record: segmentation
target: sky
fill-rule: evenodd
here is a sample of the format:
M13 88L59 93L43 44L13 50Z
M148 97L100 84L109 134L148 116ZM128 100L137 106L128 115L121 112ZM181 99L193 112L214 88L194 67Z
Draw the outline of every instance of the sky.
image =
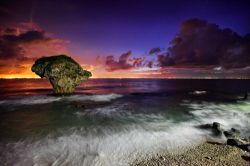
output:
M94 78L250 78L250 2L241 0L170 0L45 0L41 1L35 0L1 0L0 5L0 78L18 78L37 77L30 69L35 60L40 57L64 54L68 55L80 63L83 68L92 72Z

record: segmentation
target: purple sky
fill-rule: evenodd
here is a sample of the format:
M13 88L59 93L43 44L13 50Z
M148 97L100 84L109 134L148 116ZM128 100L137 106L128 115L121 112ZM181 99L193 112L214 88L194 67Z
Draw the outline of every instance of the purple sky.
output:
M171 46L170 43L179 31L180 24L185 20L195 18L205 20L209 23L217 24L221 29L228 28L242 36L250 32L250 2L239 0L203 0L131 0L53 0L45 0L41 1L35 0L4 0L0 2L0 9L1 29L23 22L33 22L54 37L68 41L67 48L71 54L83 59L85 64L94 65L97 56L106 56L113 55L116 60L120 55L128 51L132 51L132 57L143 58L144 54L149 52L153 48L158 47L162 49L166 49Z

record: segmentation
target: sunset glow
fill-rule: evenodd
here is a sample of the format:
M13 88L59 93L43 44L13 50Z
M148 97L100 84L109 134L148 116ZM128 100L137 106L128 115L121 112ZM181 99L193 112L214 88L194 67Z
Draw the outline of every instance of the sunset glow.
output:
M0 166L115 166L153 166L182 165L186 166L231 165L249 166L250 156L250 9L250 0L0 0L0 144Z
M180 10L176 4L162 1L153 5L147 1L142 5L139 1L122 5L114 4L114 8L103 2L78 2L70 3L66 1L62 3L48 2L44 3L40 2L33 3L30 11L28 6L20 2L17 10L15 4L6 1L1 8L0 12L3 20L0 30L0 78L37 78L37 76L31 72L31 67L35 60L40 57L58 55L64 54L70 56L82 65L83 69L90 70L93 74L93 78L203 78L223 78L227 77L238 78L250 78L249 56L249 49L248 18L248 14L244 4L238 8L234 8L234 3L228 3L223 15L221 15L220 2L208 2L204 3L195 1L196 7L186 2L182 5L186 6L185 10ZM212 13L203 13L200 6L205 6L208 10L213 9ZM103 18L103 13L109 13L110 9L117 13L114 15L108 14ZM48 16L48 13L52 13L56 10L57 14ZM191 11L189 18L185 15ZM154 20L151 18L158 18L162 21ZM237 75L231 72L237 70ZM228 18L233 14L233 18ZM174 12L169 13L169 10ZM95 22L92 16L96 19ZM164 13L157 13L161 11ZM179 70L180 67L184 69Z

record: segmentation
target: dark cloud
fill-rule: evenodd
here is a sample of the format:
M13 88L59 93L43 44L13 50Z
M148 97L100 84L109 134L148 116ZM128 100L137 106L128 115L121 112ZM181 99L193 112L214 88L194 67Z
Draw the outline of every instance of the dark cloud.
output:
M130 61L128 62L131 62L133 67L141 67L143 65L144 59L142 58L133 58L128 60Z
M17 33L17 29L15 28L7 28L3 30L4 32L2 33L12 35Z
M130 69L133 68L133 65L128 62L129 61L129 57L132 53L131 51L127 51L129 52L124 53L120 56L118 61L117 62L114 58L114 56L107 56L106 59L106 63L105 63L107 71L111 71L120 70Z
M205 20L197 19L190 19L181 23L179 33L177 33L176 37L171 41L171 45L165 55L158 55L159 66L163 67L173 65L191 65L189 66L198 65L221 65L227 68L233 68L242 67L250 65L250 36L249 34L243 37L229 29L228 28L224 29L220 28L218 25L209 23Z
M172 66L175 65L175 62L173 58L171 57L169 56L171 55L166 54L162 54L157 56L157 60L159 64L160 67L168 66Z
M155 54L156 54L162 51L159 47L154 47L156 48L152 48L149 52L150 55Z
M26 56L25 58L25 50L22 45L25 44L27 44L35 42L46 42L52 39L45 36L45 32L36 30L30 30L22 33L21 34L17 28L5 28L7 29L3 30L0 36L0 60L3 59L13 59L13 58L21 60L27 58Z
M69 52L65 46L66 42L65 40L50 37L47 32L43 30L36 24L32 22L24 22L19 24L10 26L5 26L8 28L0 27L0 77L4 77L15 74L20 75L25 74L32 75L31 71L30 69L36 58L43 56L51 55L64 54L69 54Z
M16 41L21 42L31 42L42 41L46 41L51 40L51 39L45 36L45 32L41 31L33 30L29 30L31 31L28 31L24 33L23 33L16 37Z
M149 68L152 68L153 67L153 63L154 62L150 61L145 65Z

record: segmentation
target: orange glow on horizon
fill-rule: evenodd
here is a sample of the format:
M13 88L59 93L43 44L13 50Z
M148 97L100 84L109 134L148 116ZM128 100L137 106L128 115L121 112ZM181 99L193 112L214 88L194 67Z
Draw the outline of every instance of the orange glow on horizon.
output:
M81 65L83 69L90 71L92 73L92 77L90 78L150 78L154 77L155 78L159 78L160 76L158 71L157 74L153 74L156 72L152 71L143 71L125 70L121 70L110 72L106 71L105 67L101 66L97 66L85 64L79 64ZM22 68L17 68L16 66L12 66L4 68L2 70L0 73L0 78L5 79L25 78L40 78L40 77L31 71L31 68L32 64L26 63L27 64L22 64Z
M0 77L2 79L9 79L24 78L41 78L39 76L33 73L29 74L1 74Z
M152 78L152 76L150 77L150 76L146 74L136 73L132 71L124 71L108 72L104 71L100 72L96 71L90 71L92 72L92 76L91 78ZM30 71L26 71L28 72L17 74L0 74L0 78L3 79L27 78L40 78L39 76L34 73ZM159 78L159 76L154 76L154 78Z

